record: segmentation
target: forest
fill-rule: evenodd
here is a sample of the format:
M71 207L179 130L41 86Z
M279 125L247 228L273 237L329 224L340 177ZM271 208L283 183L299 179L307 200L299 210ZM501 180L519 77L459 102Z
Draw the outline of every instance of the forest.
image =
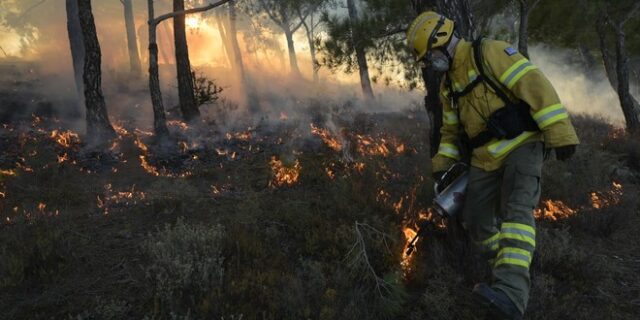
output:
M481 36L508 42L547 75L569 114L581 143L569 161L560 161L552 154L544 160L540 201L534 211L537 245L531 264L531 295L524 319L636 319L640 311L640 109L640 3L636 0L149 0L0 0L0 319L491 319L473 303L471 287L491 277L491 270L459 219L439 219L432 209L435 193L430 160L438 150L443 114L439 91L442 75L420 67L406 41L409 24L424 11L433 10L454 20L457 35L470 41ZM420 236L412 253L406 250L427 221L432 227Z

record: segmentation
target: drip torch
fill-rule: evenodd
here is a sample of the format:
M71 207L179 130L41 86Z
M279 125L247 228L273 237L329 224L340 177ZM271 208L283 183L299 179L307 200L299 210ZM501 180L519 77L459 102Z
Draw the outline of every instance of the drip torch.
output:
M428 210L433 213L434 211L440 219L447 219L455 217L462 211L466 189L468 182L468 167L465 163L459 162L450 167L438 181L434 185L434 191L435 197L432 205ZM415 245L417 241L430 227L432 221L426 220L419 224L418 232L410 242L406 251L407 256L411 255L415 249Z

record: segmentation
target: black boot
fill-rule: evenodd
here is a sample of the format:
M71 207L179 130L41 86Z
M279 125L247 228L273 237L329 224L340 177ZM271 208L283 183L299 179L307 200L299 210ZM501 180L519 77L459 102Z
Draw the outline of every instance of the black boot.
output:
M487 308L492 319L519 320L523 318L523 315L512 301L508 297L506 294L499 290L494 289L484 283L480 283L475 285L472 292L483 307Z

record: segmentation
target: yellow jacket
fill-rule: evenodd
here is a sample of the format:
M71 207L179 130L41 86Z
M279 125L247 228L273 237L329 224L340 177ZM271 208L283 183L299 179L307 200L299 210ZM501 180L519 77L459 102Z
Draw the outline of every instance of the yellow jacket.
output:
M484 40L482 47L485 74L514 101L518 98L526 102L531 107L530 111L541 132L525 132L513 139L494 139L483 146L475 149L471 156L471 165L487 171L499 169L507 155L518 146L533 141L544 141L548 148L579 144L578 139L567 112L551 84L541 71L507 43L494 40ZM438 152L432 160L432 167L434 172L445 170L461 157L457 141L462 129L472 138L486 129L485 119L498 109L504 106L504 102L498 97L490 86L483 81L469 93L459 99L458 106L452 106L448 87L443 80L441 87L441 99L443 103L443 125L441 129L441 140ZM478 76L479 72L475 66L472 43L461 40L456 48L451 68L447 75L451 81L453 90L460 92Z

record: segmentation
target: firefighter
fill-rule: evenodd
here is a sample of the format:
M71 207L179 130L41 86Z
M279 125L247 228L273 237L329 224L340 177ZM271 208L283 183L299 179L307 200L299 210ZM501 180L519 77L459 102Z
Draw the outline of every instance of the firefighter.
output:
M443 124L438 152L432 159L433 176L437 181L445 170L460 159L465 150L470 158L469 182L462 217L462 224L491 265L492 279L489 284L481 283L475 285L472 292L477 299L494 318L511 319L522 318L529 298L530 284L529 270L536 243L536 230L533 211L539 200L541 171L545 150L554 148L557 159L565 161L573 155L579 142L569 116L549 81L537 67L510 45L504 42L480 38L470 43L456 36L454 22L436 12L425 12L416 18L407 31L407 43L423 67L445 73L440 88L440 98L443 104Z

